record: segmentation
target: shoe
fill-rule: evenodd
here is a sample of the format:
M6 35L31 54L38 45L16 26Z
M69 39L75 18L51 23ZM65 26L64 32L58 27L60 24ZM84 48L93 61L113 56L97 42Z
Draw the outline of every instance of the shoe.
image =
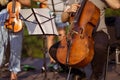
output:
M47 68L48 66L48 71L55 72L53 71L60 73L62 73L66 71L66 70L62 68L62 66L58 63L52 63L48 64Z
M52 71L57 71L59 66L57 63L51 63L47 65L48 71L54 72Z
M87 80L85 72L84 72L79 69L72 68L71 72L73 75L73 80Z
M82 77L79 75L73 75L72 78L72 80L87 80L87 78L86 77Z

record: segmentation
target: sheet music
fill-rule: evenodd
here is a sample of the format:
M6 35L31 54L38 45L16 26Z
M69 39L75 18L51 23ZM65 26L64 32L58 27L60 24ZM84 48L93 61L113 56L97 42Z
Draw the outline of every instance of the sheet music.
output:
M65 1L63 0L53 0L54 4L55 11L59 12L64 11L65 5ZM48 0L48 5L51 11L53 11L52 0Z
M43 30L46 36L47 35L58 35L58 34L54 20L54 16L50 15L50 10L46 8L42 9L43 8L33 8L33 9L38 20L42 28L42 30L38 24L33 13L31 9L22 9L20 12L23 17L22 19L23 19L27 27L27 28L29 35L40 35L44 33L41 31Z

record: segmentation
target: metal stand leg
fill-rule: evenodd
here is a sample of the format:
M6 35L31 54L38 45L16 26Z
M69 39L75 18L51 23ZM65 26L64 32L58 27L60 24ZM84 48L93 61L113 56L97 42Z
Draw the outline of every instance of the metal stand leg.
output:
M109 63L110 50L111 46L112 45L109 45L108 50L107 57L106 61L105 68L104 80L107 80L107 71ZM118 56L120 53L120 51L118 47L120 45L116 44L118 45L113 44L116 46L114 46L115 48L115 55L116 65L119 64L120 64L119 59L118 60L119 56Z
M43 56L44 60L43 58L44 62L43 60L43 65L42 69L44 73L44 80L46 80L47 76L47 72L46 63L46 57L47 49L46 44L47 40L46 42L47 38L46 40L47 36L43 36L43 49L44 47L43 51L44 55Z
M69 72L67 78L67 80L69 80L72 67L69 67Z
M107 72L108 68L109 56L110 50L110 46L108 46L107 56L106 61L105 67L104 80L107 80Z

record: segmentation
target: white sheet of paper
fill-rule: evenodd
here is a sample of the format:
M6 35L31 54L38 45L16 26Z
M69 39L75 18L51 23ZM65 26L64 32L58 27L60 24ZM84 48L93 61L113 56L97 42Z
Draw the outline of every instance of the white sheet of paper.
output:
M64 7L65 9L64 5L66 3L62 0L53 0L55 11L64 11ZM53 9L52 0L48 0L48 5L51 11L53 11Z

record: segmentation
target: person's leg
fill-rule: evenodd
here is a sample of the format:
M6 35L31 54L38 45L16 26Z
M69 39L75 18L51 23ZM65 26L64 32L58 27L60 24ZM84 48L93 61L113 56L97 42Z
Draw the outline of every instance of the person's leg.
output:
M10 52L10 57L9 64L10 62L9 66L9 70L11 71L11 80L16 80L17 78L17 74L20 70L21 72L20 63L21 65L21 60L22 46L23 32L22 30L21 32L17 33L9 33L10 43L10 50L11 54Z
M3 41L1 37L1 33L0 36L0 68L2 66L4 53L5 50L3 49L5 49L3 45Z
M95 47L94 51L95 51L94 57L91 64L92 66L92 70L93 70L90 80L98 80L101 76L102 78L105 63L106 61L106 57L107 53L108 43L109 39L107 34L101 31L102 32L96 32L94 35Z
M0 26L0 66L2 66L4 54L7 47L8 39L7 29L6 31L4 27L5 26Z
M0 66L1 66L3 62L4 54L5 53L8 42L8 34L7 29L5 29L4 25L4 21L7 17L7 11L8 10L4 9L0 11L0 17L1 15L0 24ZM6 1L3 2L6 3ZM4 14L4 15L3 16L3 14Z

